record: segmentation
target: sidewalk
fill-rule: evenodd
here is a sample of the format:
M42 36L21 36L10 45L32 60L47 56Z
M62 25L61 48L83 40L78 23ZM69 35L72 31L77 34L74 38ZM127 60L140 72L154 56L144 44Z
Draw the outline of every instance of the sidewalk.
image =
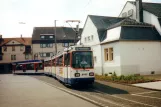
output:
M156 82L143 83L133 84L131 85L135 86L148 89L157 90L161 91L161 81L158 81Z

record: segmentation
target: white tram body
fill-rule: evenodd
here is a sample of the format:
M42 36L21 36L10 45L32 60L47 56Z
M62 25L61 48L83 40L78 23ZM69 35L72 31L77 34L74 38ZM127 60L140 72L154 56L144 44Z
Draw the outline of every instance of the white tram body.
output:
M68 84L72 85L81 83L86 84L91 84L93 83L95 79L94 77L93 58L93 54L91 48L92 47L82 46L72 46L63 50L65 51L53 57L45 60L44 63L44 72L45 74L54 76L56 78L66 84Z

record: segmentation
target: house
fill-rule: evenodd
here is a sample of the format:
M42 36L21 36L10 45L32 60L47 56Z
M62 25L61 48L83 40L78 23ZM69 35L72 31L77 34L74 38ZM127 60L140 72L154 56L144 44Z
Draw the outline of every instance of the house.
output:
M55 27L35 27L33 31L32 38L32 43L33 55L33 59L40 59L42 60L48 57L50 57L56 54L55 49L57 46L57 52L59 52L63 51L66 47L74 45L79 39L76 34L76 33L72 28L68 27L56 27L56 39L55 36ZM81 34L82 30L81 28L79 31L79 34ZM57 45L56 47L54 46ZM55 42L56 40L56 44Z
M141 74L139 75L156 74L161 74L161 42L161 36L153 25L141 22L136 22L138 21L128 18L116 17L100 16L88 15L82 32L81 38L81 42L85 45L90 45L93 49L94 62L95 72L98 74L111 74L115 72L118 75Z
M25 38L21 36L20 38L2 38L2 36L0 36L1 37L0 40L0 65L1 71L6 72L10 72L11 67L11 63L13 62L25 60L29 60L32 59L31 46L31 38Z
M127 1L119 16L120 17L128 17L132 19L136 20L140 22L143 22L148 23L152 25L155 25L156 28L161 35L161 3L154 3L146 2L142 2L142 0L137 0L135 1Z

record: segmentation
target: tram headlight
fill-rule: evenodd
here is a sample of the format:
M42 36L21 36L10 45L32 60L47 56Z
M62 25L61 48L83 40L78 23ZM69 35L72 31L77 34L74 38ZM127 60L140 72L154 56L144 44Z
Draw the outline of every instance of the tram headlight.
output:
M94 76L94 74L95 73L91 72L90 71L89 76Z
M80 77L80 73L75 73L75 77Z

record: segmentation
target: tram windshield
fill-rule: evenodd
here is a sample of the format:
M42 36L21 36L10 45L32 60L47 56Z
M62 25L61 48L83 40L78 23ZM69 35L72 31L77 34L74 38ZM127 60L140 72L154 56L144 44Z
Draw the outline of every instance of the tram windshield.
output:
M79 51L80 52L76 51L78 52L73 52L72 55L72 67L75 68L93 68L92 59L92 52L90 51L86 52L88 51L84 52L86 51L82 52Z

